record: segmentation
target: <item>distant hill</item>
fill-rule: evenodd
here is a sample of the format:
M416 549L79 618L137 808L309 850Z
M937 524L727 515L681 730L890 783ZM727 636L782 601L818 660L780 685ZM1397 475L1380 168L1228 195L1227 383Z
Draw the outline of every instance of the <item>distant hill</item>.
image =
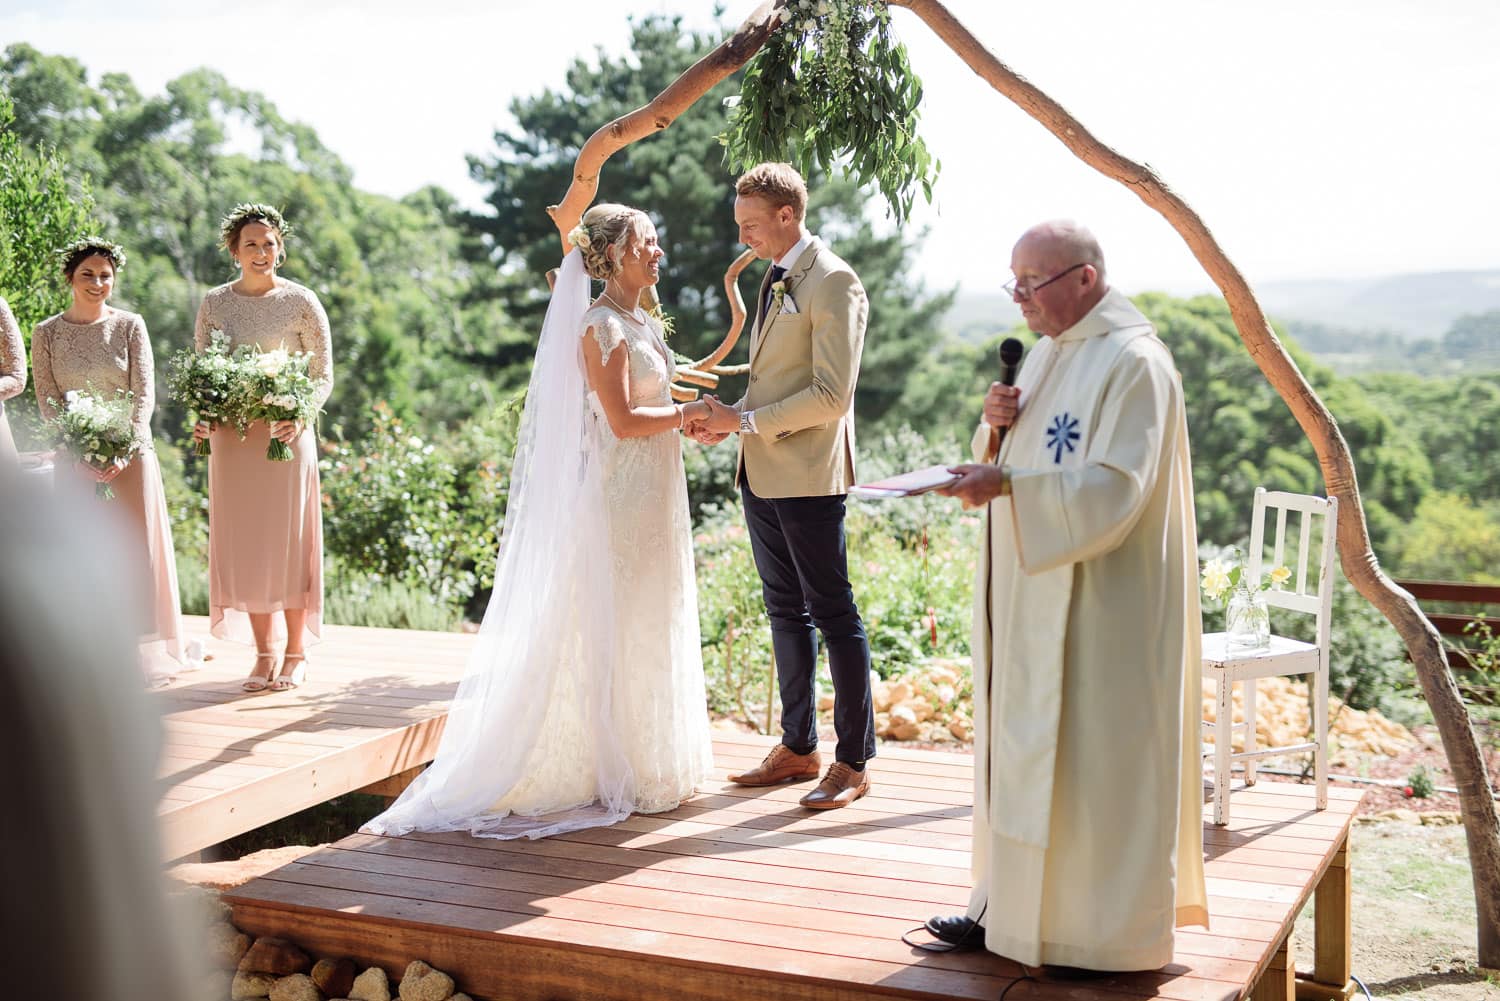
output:
M1349 331L1388 332L1407 339L1441 337L1460 315L1500 310L1500 270L1425 273L1364 279L1337 280L1325 279L1267 282L1253 287L1262 304L1274 320L1322 325ZM990 293L966 294L961 291L943 321L944 328L968 342L984 341L1018 323L1021 315L1007 295Z
M1267 282L1254 288L1267 312L1275 319L1319 324L1350 330L1391 332L1405 338L1439 338L1459 316L1500 309L1500 270L1425 273L1359 280L1318 280Z

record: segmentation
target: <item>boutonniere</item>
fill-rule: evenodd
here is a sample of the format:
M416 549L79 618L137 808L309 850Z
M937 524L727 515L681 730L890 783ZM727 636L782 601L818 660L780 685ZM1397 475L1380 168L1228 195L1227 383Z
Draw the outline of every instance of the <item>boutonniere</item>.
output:
M785 279L774 282L771 286L771 292L773 300L779 312L786 313L797 313L798 309L795 300L790 296Z

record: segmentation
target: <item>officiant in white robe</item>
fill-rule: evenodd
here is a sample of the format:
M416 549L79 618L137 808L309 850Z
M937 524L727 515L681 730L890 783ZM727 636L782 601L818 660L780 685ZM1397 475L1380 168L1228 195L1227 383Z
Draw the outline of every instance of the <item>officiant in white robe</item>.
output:
M957 467L965 476L945 492L987 509L976 593L974 651L976 778L972 898L967 917L934 918L927 927L942 938L978 944L1021 963L1112 971L1156 969L1172 960L1175 926L1208 923L1202 861L1199 662L1201 625L1196 585L1196 533L1183 391L1169 351L1128 298L1105 285L1102 252L1089 232L1071 223L1046 223L1027 232L1013 252L1011 292L1038 338L1014 387L992 386L975 440L977 465ZM995 465L985 461L995 427L1008 427Z

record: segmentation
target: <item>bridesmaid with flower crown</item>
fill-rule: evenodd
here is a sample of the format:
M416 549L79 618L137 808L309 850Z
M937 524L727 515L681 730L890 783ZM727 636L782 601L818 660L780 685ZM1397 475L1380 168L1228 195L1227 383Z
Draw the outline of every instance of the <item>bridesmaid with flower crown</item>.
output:
M109 483L115 498L100 502L103 516L113 518L128 561L125 570L131 593L142 597L141 664L150 682L167 682L182 663L182 632L174 550L160 470L152 443L150 423L154 407L154 365L150 339L142 316L108 305L117 275L127 259L121 246L90 236L59 251L63 275L71 290L70 308L39 323L32 333L32 366L36 397L43 419L54 419L67 392L78 391L106 395L125 390L131 394L132 422L141 446L126 464L101 471L80 463L70 467L86 483Z
M209 460L209 578L211 630L217 637L255 644L256 661L241 687L250 692L287 690L301 686L307 675L306 645L320 637L323 600L321 497L314 430L298 421L253 421L243 441L232 428L197 424L193 437L212 439ZM224 332L232 347L248 343L262 349L307 353L320 408L333 389L330 322L312 290L277 275L290 229L279 210L266 204L241 204L222 220L220 241L241 273L238 279L209 291L199 309L195 330L195 348L205 351L215 330ZM294 457L290 462L269 461L266 447L273 438L289 445ZM278 670L276 645L284 645Z

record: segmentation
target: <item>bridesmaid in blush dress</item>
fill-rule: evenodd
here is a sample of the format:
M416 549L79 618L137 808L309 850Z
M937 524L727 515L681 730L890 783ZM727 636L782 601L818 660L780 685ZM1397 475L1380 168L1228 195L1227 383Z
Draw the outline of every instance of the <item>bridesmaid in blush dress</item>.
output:
M242 687L247 691L296 689L306 678L305 646L320 637L323 600L321 498L314 430L295 421L256 421L242 441L232 428L197 424L194 438L210 437L209 478L209 570L211 630L216 637L255 644L256 660ZM252 344L268 351L308 352L320 407L332 391L331 338L327 315L314 292L275 273L284 259L288 227L279 210L265 204L247 204L236 207L221 224L221 242L241 272L237 280L210 290L199 307L194 344L202 352L216 329L228 336L231 345ZM271 437L289 444L293 460L281 463L265 458ZM284 643L282 662L277 671L275 646Z
M174 551L160 470L152 442L150 422L154 407L154 364L150 340L142 316L108 305L117 274L126 259L120 247L96 238L86 238L62 250L63 272L72 292L72 304L66 311L40 322L32 333L33 381L42 418L53 419L66 392L77 390L110 394L124 389L132 393L132 422L143 445L128 464L101 472L80 463L70 468L79 480L109 482L116 498L99 502L101 512L125 538L129 561L125 571L132 596L140 596L141 663L150 683L168 682L182 664L182 631Z
M19 326L6 301L0 297L0 463L13 464L17 458L16 448L5 413L4 401L22 393L26 384L26 356Z

